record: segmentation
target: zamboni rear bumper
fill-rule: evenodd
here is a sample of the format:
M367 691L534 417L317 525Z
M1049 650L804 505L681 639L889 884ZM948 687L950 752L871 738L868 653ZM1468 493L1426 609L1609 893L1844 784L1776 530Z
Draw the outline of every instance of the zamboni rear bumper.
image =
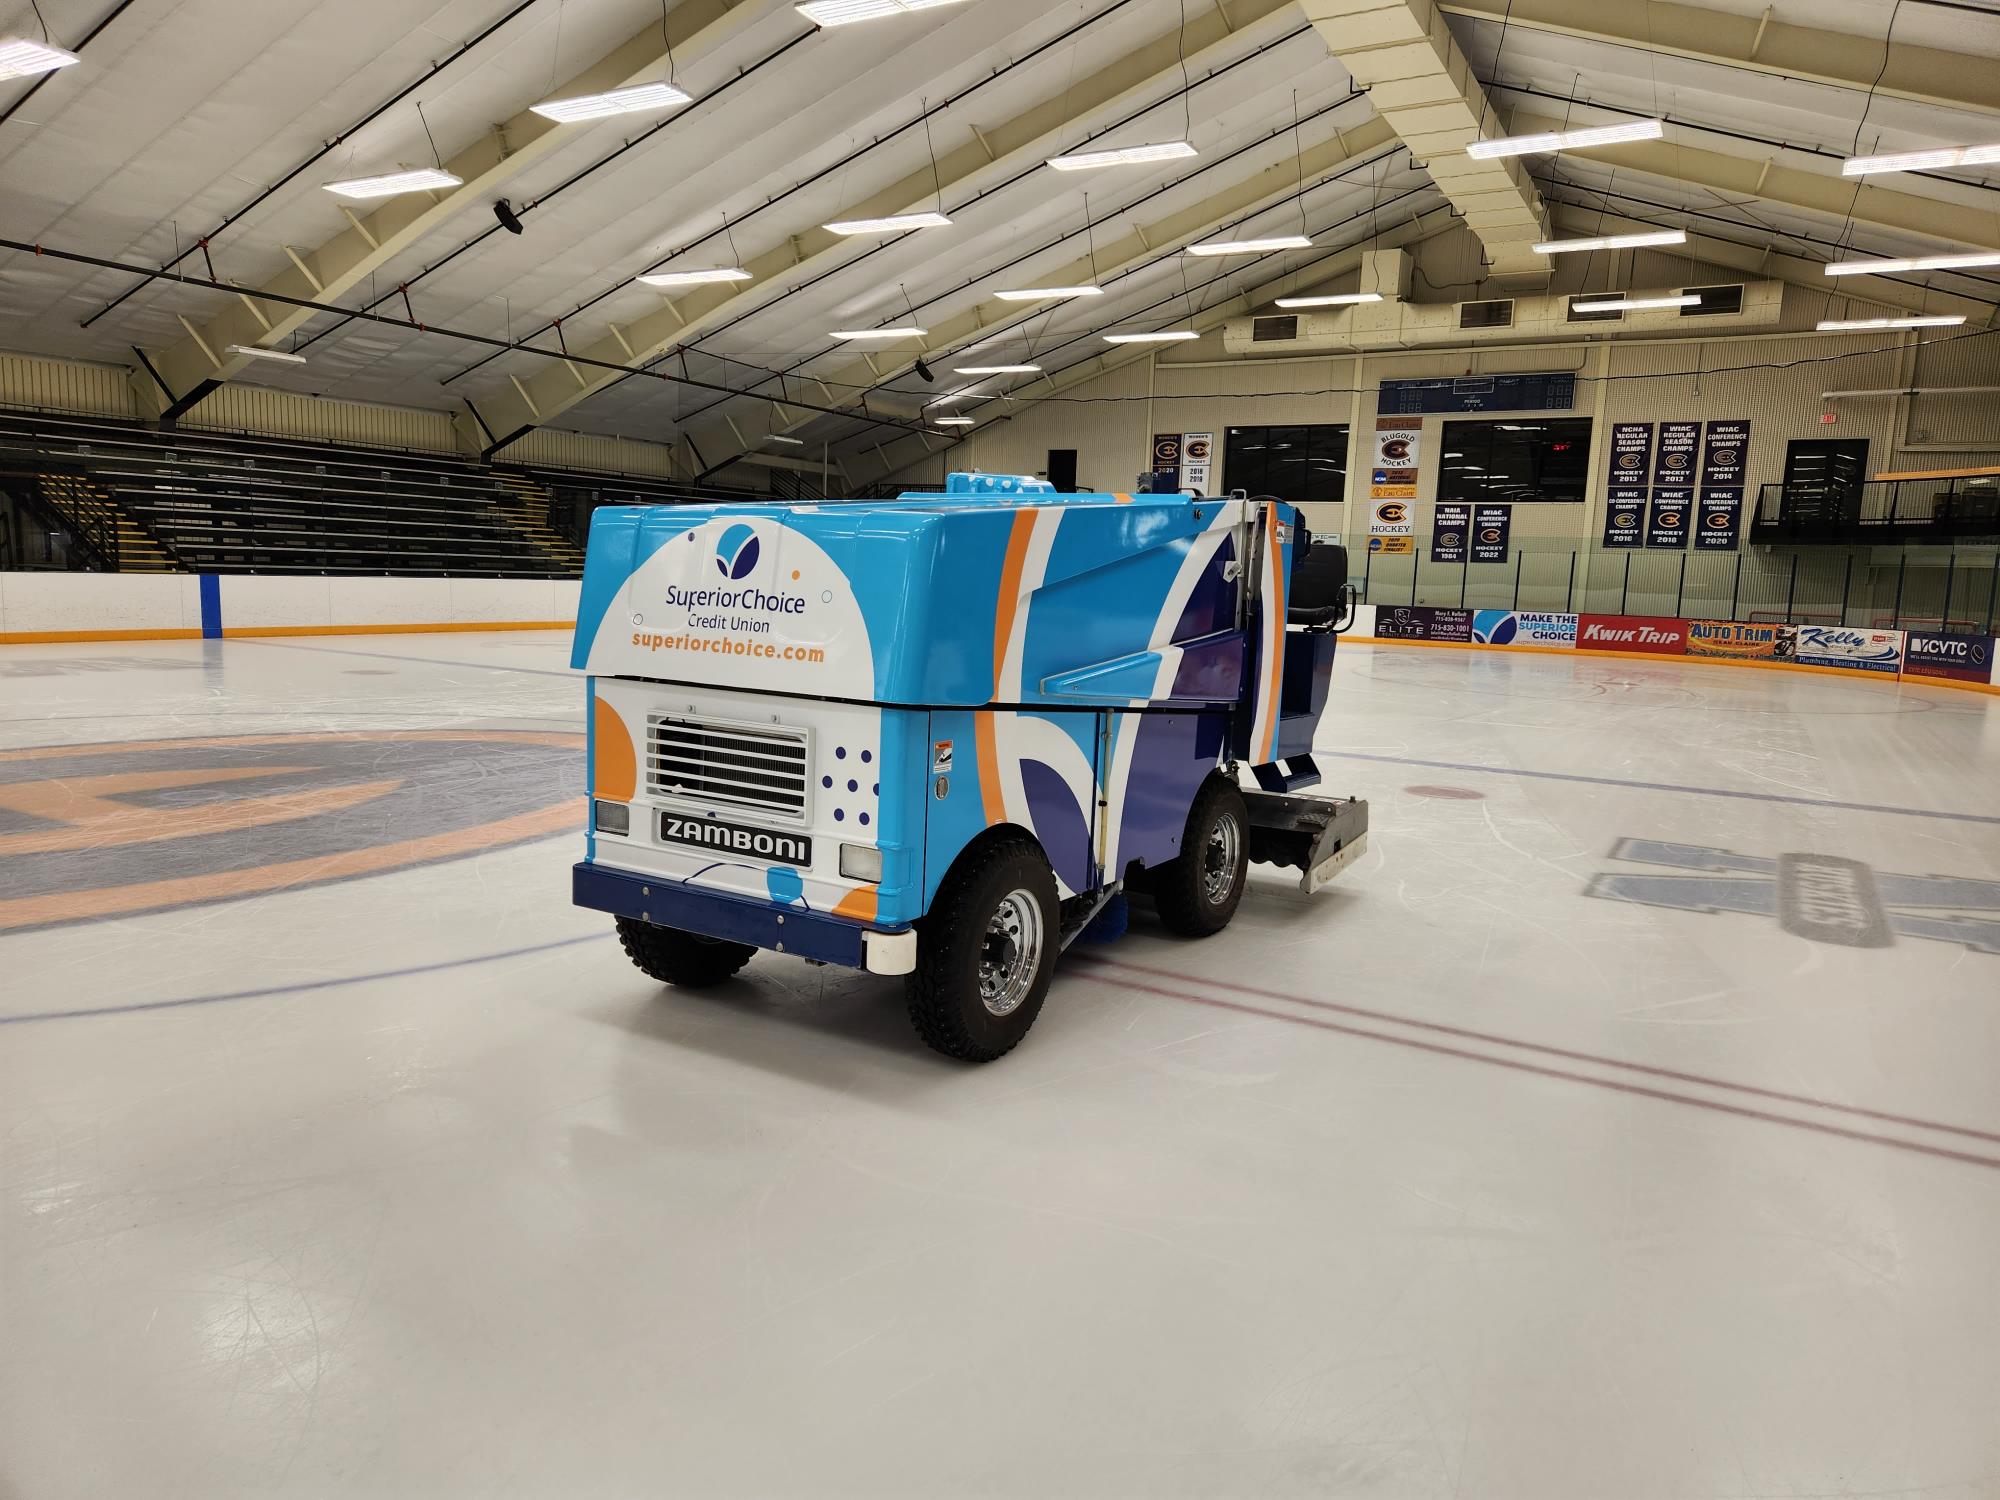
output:
M797 957L888 975L912 972L917 954L914 929L881 929L796 906L785 907L713 891L696 890L672 880L630 873L587 861L573 866L573 901L578 906Z

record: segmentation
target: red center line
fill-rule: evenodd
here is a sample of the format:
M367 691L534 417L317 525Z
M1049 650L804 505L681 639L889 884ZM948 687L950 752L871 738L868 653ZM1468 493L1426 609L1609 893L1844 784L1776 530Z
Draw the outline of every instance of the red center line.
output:
M1100 974L1094 975L1101 983L1255 1016L1282 1021L1541 1076L1835 1136L1963 1162L2000 1170L2000 1159L1696 1097L1480 1053L1436 1043L1388 1035L1347 1024L1288 1014L1228 1000Z
M1646 1074L1890 1123L1901 1124L2000 1144L2000 1133L1959 1126L1802 1095L1513 1038L1487 1032L1213 979L1201 978L1090 955L1074 954L1066 962L1084 961L1094 968L1108 968L1182 982L1194 982L1225 992L1288 1003L1530 1051L1551 1056Z

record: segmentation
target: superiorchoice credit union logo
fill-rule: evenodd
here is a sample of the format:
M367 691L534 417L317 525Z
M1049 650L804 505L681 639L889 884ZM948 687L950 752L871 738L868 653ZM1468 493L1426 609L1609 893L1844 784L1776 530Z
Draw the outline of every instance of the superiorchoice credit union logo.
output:
M715 560L719 573L731 580L742 580L753 570L759 558L760 544L755 531L748 525L739 523L726 528L718 541Z

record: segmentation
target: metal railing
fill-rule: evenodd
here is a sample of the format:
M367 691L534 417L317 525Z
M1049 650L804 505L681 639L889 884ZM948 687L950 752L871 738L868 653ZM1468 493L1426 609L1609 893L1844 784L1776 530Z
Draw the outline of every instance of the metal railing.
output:
M1364 542L1355 549L1362 603L1503 609L1945 630L1986 635L2000 626L2000 547L1917 544L1850 548L1747 546L1738 551L1607 550L1578 538L1518 538L1506 563L1434 564L1421 552L1399 555L1367 554Z
M1934 542L2000 538L2000 476L1984 475L1953 478L1867 481L1854 493L1807 485L1767 484L1761 488L1750 532L1751 541L1823 545L1865 542Z

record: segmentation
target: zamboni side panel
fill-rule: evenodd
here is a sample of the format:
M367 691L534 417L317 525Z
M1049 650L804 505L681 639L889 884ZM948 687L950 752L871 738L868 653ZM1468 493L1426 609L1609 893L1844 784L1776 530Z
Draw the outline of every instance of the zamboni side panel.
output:
M990 703L1122 707L1237 691L1241 657L1214 633L1235 631L1237 582L1227 576L1243 505L1183 497L1043 496L1007 502L944 498L933 504L603 508L595 513L572 663L594 674L904 705L979 707ZM1204 638L1197 662L1186 663L1185 644Z
M1231 722L1226 712L1060 712L1025 710L934 711L930 717L932 770L924 849L924 905L927 910L948 870L964 848L989 827L1014 826L1034 836L1048 854L1062 896L1075 895L1121 876L1132 861L1151 866L1176 857L1196 790L1222 760Z

